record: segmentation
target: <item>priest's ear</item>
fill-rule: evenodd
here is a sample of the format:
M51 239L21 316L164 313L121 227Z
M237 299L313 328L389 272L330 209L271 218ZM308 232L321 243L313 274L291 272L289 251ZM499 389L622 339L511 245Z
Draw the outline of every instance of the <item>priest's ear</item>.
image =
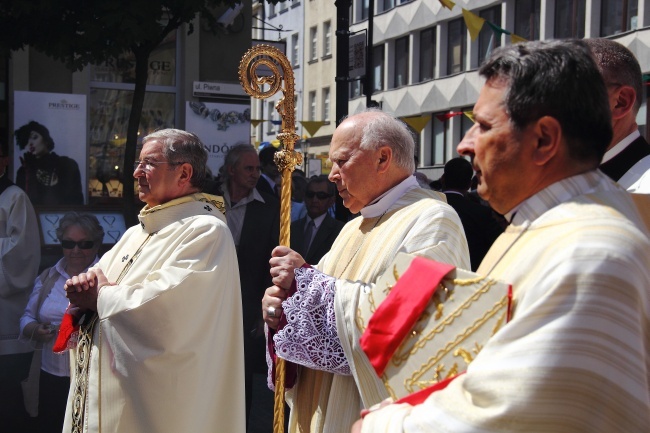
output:
M392 162L393 154L393 149L389 146L381 146L377 151L376 155L377 159L377 172L382 173L386 172L390 166Z
M191 185L191 180L193 173L193 166L189 163L184 163L179 166L178 171L179 169L179 185Z
M622 85L608 84L608 93L611 111L613 120L617 120L626 116L631 112L636 116L634 109L637 95L633 87L626 85Z

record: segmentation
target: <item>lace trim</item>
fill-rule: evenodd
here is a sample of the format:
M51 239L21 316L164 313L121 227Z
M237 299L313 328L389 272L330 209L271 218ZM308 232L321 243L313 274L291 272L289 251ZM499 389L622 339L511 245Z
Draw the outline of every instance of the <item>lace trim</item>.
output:
M350 375L351 371L340 342L336 327L334 304L335 284L336 279L326 275L314 268L301 268L295 270L297 292L292 296L283 302L283 308L288 324L274 336L276 354L287 360L314 369L345 375Z

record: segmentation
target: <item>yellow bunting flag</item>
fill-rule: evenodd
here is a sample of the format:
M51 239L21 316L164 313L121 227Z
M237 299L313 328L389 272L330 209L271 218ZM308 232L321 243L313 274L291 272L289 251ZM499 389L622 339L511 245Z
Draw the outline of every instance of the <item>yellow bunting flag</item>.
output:
M251 119L250 121L252 126L255 127L257 127L262 121L263 120L255 119Z
M449 0L439 0L442 5L447 8L447 9L452 10L455 5L455 4L453 1Z
M300 123L305 129L308 132L310 136L314 136L314 134L327 122L321 121L299 121Z
M473 111L464 111L463 114L467 117L473 122L475 122L474 115L473 116Z
M477 37L483 26L485 22L485 19L480 17L466 9L463 8L462 11L465 23L470 33L471 40L474 41Z
M408 124L411 128L418 133L420 133L428 123L431 119L431 115L425 115L421 116L404 117L400 119L404 121L404 122Z
M512 45L513 44L514 44L527 41L528 40L524 38L513 33L513 34L510 35Z

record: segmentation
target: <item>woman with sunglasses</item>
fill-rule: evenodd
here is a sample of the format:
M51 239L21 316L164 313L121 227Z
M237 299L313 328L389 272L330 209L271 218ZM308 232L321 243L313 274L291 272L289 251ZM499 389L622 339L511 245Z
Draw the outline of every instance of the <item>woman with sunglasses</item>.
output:
M63 256L53 267L46 269L36 279L32 293L24 313L20 321L21 339L27 339L37 349L41 349L40 354L41 365L39 381L33 386L38 386L38 416L36 421L39 433L54 432L61 433L69 387L69 353L55 354L52 350L59 324L68 305L63 286L66 280L85 271L98 260L98 251L102 243L104 232L97 218L93 215L70 212L63 216L56 230L56 235L62 246ZM35 378L30 376L30 385Z

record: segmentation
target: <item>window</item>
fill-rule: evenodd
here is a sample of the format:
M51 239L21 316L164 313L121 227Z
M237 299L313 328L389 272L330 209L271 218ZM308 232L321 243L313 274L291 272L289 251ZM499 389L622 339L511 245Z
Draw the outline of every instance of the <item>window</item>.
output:
M267 117L269 122L268 125L267 131L267 135L270 135L275 133L275 125L271 122L274 118L275 112L276 114L274 107L275 102L274 101L270 101L268 102L267 103Z
M515 4L515 33L520 36L528 40L539 40L540 12L540 0L517 0Z
M280 12L284 11L288 9L288 2L286 1L280 3Z
M432 115L432 124L433 132L432 130L431 153L432 157L431 165L445 165L446 147L446 132L447 120L440 120L436 115ZM439 114L445 114L444 112Z
M308 120L312 121L316 120L316 93L315 91L311 91L310 93L309 91L309 118Z
M419 81L421 82L432 79L434 78L436 62L436 27L431 27L420 32L420 50Z
M359 20L364 20L369 18L369 0L361 0L361 11L360 15Z
M317 58L317 27L315 26L310 29L310 60L316 60Z
M637 30L638 4L638 0L601 0L601 27L600 36L608 36L631 30Z
M329 113L330 115L330 89L331 88L327 87L323 89L323 93L322 97L323 101L323 120L328 122L330 118Z
M467 115L463 114L461 120L461 138L464 137L469 130L474 124L474 123ZM467 112L471 112L474 108L470 106L471 107L467 107L460 109L463 113Z
M395 5L395 0L378 0L377 3L377 12L380 13L388 10L393 8Z
M463 17L455 20L450 21L448 25L448 42L447 65L447 74L449 75L464 71L465 71L466 36L467 32Z
M362 80L356 79L358 80L351 81L349 84L349 98L352 99L359 97L362 95Z
M395 47L394 70L394 77L393 88L404 86L408 84L409 64L409 35L395 40Z
M332 41L331 34L331 21L328 21L323 24L323 56L327 56L332 54L331 45L331 39Z
M272 17L276 15L276 8L275 4L270 4L269 7L269 17Z
M88 161L80 164L89 175L87 188L90 204L97 200L102 200L103 188L98 190L97 186L111 179L122 181L131 179L132 167L123 167L124 146L122 141L126 135L133 96L135 76L133 67L134 61L133 53L128 52L100 64L90 66L90 86L88 98ZM139 129L140 138L158 129L173 127L176 123L176 114L178 82L176 75L176 67L178 58L177 45L177 32L171 32L152 53L149 59L147 86ZM109 196L120 193L118 188L108 190ZM0 114L4 109L0 103ZM6 105L6 98L2 103Z
M559 39L572 38L583 38L585 34L585 0L557 0L555 6L555 38Z
M501 44L501 35L494 32L484 26L484 30L479 33L479 53L478 51L479 59L479 64L482 64L483 62L489 55L493 49L499 47ZM482 10L479 14L481 17L497 26L501 27L501 5L497 5L497 6Z
M298 34L294 34L296 35L292 35L292 57L291 62L294 67L299 66L299 51Z
M380 91L384 89L384 66L384 45L381 45L373 47L373 88L372 86L373 92Z

